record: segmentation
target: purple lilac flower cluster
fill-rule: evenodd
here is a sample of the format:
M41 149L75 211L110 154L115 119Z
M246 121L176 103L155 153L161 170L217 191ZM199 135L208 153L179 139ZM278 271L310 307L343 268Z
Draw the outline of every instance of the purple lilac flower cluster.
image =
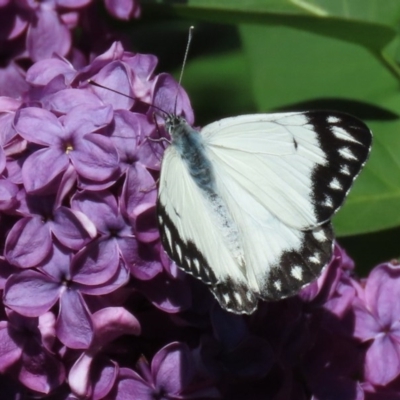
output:
M188 96L168 74L154 74L157 60L154 56L127 53L117 41L104 53L94 56L113 36L97 13L94 0L0 0L0 199L0 288L3 296L0 311L0 399L32 398L61 399L247 399L298 400L353 399L362 400L398 399L400 391L400 307L396 297L400 289L400 268L394 263L381 264L364 281L354 278L354 264L337 245L331 263L320 278L296 297L275 303L261 304L258 311L250 317L232 315L221 310L204 285L179 271L163 252L155 222L156 185L164 143L157 140L163 133L163 121L155 116L153 105L169 112L178 98L176 112L192 123L194 119ZM139 16L139 6L136 0L104 0L105 9L115 18L127 19ZM88 78L129 96L124 96L87 84ZM78 25L87 43L75 43L71 33Z
M400 268L394 263L381 264L364 280L355 279L352 260L337 245L332 261L320 278L301 292L299 296L274 303L265 303L251 316L237 316L221 310L205 285L178 270L163 253L155 223L156 185L164 143L156 140L163 134L162 120L157 122L152 104L166 111L171 111L177 97L177 112L193 124L193 114L188 97L169 74L154 74L157 61L155 56L127 53L118 42L80 70L60 56L36 62L27 72L23 98L0 97L0 191L1 227L0 288L4 295L0 313L0 386L3 398L100 399L271 399L275 400L324 399L362 400L397 399L400 392L400 303L397 299L400 288ZM89 78L100 84L122 91L127 97L87 84Z
M26 66L34 62L51 57L54 53L69 59L75 67L85 66L88 57L105 50L104 45L109 46L114 39L112 30L100 11L100 1L90 0L0 0L0 95L15 97L22 94L30 87L25 78ZM138 0L104 0L102 5L108 14L117 19L126 20L139 17L140 11ZM78 27L80 28L79 40L77 35L73 36L73 30Z

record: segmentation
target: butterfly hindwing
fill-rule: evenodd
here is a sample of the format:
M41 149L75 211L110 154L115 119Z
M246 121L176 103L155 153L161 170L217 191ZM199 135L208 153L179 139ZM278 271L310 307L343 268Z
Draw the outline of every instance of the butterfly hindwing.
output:
M333 245L333 235L331 223L327 223L311 231L307 231L303 233L302 244L299 251L286 251L282 253L281 257L276 264L271 266L271 271L260 292L257 294L251 291L247 285L239 284L229 279L220 282L216 285L212 285L211 289L214 295L222 307L228 311L236 313L243 313L250 314L257 308L258 297L265 300L278 300L288 297L297 293L306 285L318 277L321 273L322 268L330 261L332 255Z
M218 281L204 256L193 241L182 239L177 228L168 215L163 205L159 201L158 208L158 217L160 229L162 233L161 237L164 248L173 260L186 272L201 280L207 284L216 285Z
M312 230L302 232L302 244L299 250L286 251L282 253L281 257L277 263L271 267L271 271L265 286L259 296L266 300L278 300L296 294L308 283L313 281L320 275L323 268L331 259L333 250L333 239L334 237L331 224L326 223Z

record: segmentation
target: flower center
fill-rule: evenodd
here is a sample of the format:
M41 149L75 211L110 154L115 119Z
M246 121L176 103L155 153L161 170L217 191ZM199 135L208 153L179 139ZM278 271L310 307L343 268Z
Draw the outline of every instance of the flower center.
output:
M72 151L74 150L72 143L69 142L65 144L65 153L68 154Z

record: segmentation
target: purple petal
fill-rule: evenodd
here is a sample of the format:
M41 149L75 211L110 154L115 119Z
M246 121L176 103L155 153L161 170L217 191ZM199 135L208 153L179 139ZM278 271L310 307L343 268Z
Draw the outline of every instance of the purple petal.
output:
M11 275L20 271L19 269L13 266L11 266L8 262L7 263L3 257L0 257L0 290L4 290L5 285L6 281Z
M40 331L42 338L42 343L45 348L51 353L56 339L56 330L55 326L56 324L56 320L55 315L51 312L47 312L39 317L39 323L38 327Z
M161 273L150 281L135 281L134 285L158 308L169 313L176 313L188 309L191 305L191 294L190 287L186 281L178 278L172 279L165 273Z
M145 243L151 243L159 239L160 236L157 221L156 212L156 208L155 204L143 204L140 206L136 207L135 212L136 216L135 221L135 229L136 237L140 242Z
M57 5L63 7L74 9L83 7L90 3L92 1L90 0L57 0Z
M155 171L159 171L161 167L161 161L163 156L164 150L164 145L150 140L144 140L140 147L140 159L141 163L147 168ZM149 138L159 139L160 134L152 134Z
M400 353L399 344L391 339L390 334L382 334L377 338L375 339L367 351L365 362L365 371L366 379L374 385L380 385L384 386L397 377L400 373Z
M39 265L41 269L48 275L52 277L61 284L64 281L70 279L70 267L72 255L73 253L68 249L62 246L55 242L52 247L51 251L47 258Z
M171 75L165 73L161 73L156 78L153 85L153 104L162 110L168 113L174 113L177 115L182 115L191 126L194 122L194 116L189 99L186 93L183 89L175 80ZM177 97L176 109L173 108Z
M57 335L61 342L71 349L85 349L89 347L93 337L93 328L90 314L82 297L77 291L70 289L64 292L60 299L60 313L57 322Z
M78 210L87 216L92 221L102 234L109 234L109 229L118 222L118 205L115 196L108 191L97 192L83 191L74 195L72 202L72 206L74 210Z
M68 158L60 149L50 148L42 149L35 152L27 158L22 168L22 176L25 189L29 193L39 192L51 185L60 174L67 169L69 163Z
M96 229L93 223L82 213L76 212L65 207L59 207L54 213L54 219L51 225L51 228L54 234L61 243L67 247L76 250L80 249L92 239L96 236Z
M36 265L42 261L50 252L52 245L51 235L48 226L44 223L40 217L34 217L32 218L24 218L18 221L12 228L7 237L5 247L5 254L6 258L10 264L23 268L28 268Z
M78 187L80 190L95 191L100 191L107 190L113 185L114 185L120 176L120 171L118 167L113 175L107 180L100 182L96 182L92 180L85 178L82 176L78 176Z
M77 145L74 151L70 152L71 159L79 175L87 179L100 182L110 178L115 173L119 166L119 161L118 154L110 139L97 134L86 134L82 140Z
M135 219L143 210L155 205L157 196L156 185L154 179L144 166L138 163L136 163L126 170L126 178L123 189L122 197L123 201L122 207L124 211L130 218Z
M49 58L55 53L65 57L71 46L71 35L67 27L62 24L56 11L51 9L48 7L43 7L37 11L37 24L31 24L27 33L27 46L31 60L37 61Z
M0 146L0 172L1 174L4 170L6 166L6 155L3 149L4 148Z
M81 398L86 398L90 396L91 388L90 374L93 361L93 355L84 352L73 365L69 372L68 378L68 382L71 389L73 393L77 396Z
M57 301L62 288L60 283L45 274L30 270L12 275L8 280L5 287L4 302L8 307L21 314L28 317L37 317L43 314L51 308Z
M17 196L19 190L17 185L16 185L10 181L5 179L1 179L0 182L0 210L7 210L15 206L17 202L16 196Z
M153 378L156 383L157 388L162 389L167 394L177 394L188 385L190 384L194 377L195 372L193 362L188 348L185 343L173 342L161 349L153 358L151 367Z
M93 77L93 75L97 73L100 69L114 60L121 59L125 51L121 43L122 42L115 41L110 47L107 51L94 58L92 62L87 66L81 70L76 79L80 81L87 79L89 77Z
M65 379L65 370L63 364L53 356L43 349L40 344L32 340L29 343L29 349L23 353L22 360L22 365L18 377L21 383L33 390L42 393L48 393L60 385Z
M116 110L114 113L114 123L110 128L111 138L119 154L121 161L129 165L137 161L138 156L140 158L137 147L140 142L147 136L151 134L155 129L154 124L149 122L147 116L143 114L135 113L125 110Z
M22 338L27 339L31 339L33 335L36 338L38 334L38 318L31 318L23 316L17 313L10 309L6 308L5 310L9 321L10 325L12 325Z
M29 88L29 86L25 79L25 71L15 62L13 61L8 63L5 67L0 69L0 96L8 96L12 97L23 96Z
M95 296L111 293L128 283L130 276L129 272L121 260L120 265L115 274L111 279L99 285L79 285L80 290L82 294L97 295Z
M98 106L102 106L103 104L95 94L88 90L68 88L55 93L47 99L47 103L48 108L58 113L65 114L69 113L73 109L79 106L87 105Z
M81 136L88 133L94 132L107 125L113 120L113 110L111 106L99 106L90 104L88 105L81 105L72 109L66 116L63 121L65 129L74 136Z
M66 170L63 174L61 181L59 184L59 188L57 192L57 196L54 205L55 208L59 207L62 203L64 199L67 195L72 189L76 183L77 179L77 174L72 164L69 164ZM86 226L86 222L85 221L84 226Z
M118 382L111 393L110 400L127 400L131 399L150 400L154 400L155 390L139 375L134 371L127 368L121 368L119 372Z
M121 335L140 335L141 329L139 321L129 312L122 307L109 307L100 310L93 314L92 317L95 333L95 339L94 344L95 348L101 349L102 347L111 342Z
M352 284L352 279L344 275L339 282L335 284L336 288L336 294L326 301L323 307L327 310L341 318L350 310L353 304L356 297L356 292Z
M135 15L135 9L137 6L137 0L105 0L105 5L110 14L119 19L124 20L128 20Z
M100 71L93 79L95 82L111 89L117 90L123 94L123 95L115 93L109 90L94 86L93 91L102 99L104 103L112 105L114 109L124 109L128 110L131 109L134 103L133 97L135 96L131 88L130 70L126 66L125 64L120 61L114 61L105 66Z
M152 104L152 89L154 80L153 75L155 69L157 65L158 60L154 55L142 54L137 54L128 58L124 58L124 62L130 66L134 74L132 85L135 97L140 99L144 102L148 104Z
M4 113L0 117L0 144L3 146L7 146L12 139L16 137L16 132L14 126L15 113L21 105L20 103L19 106L17 100L5 97L0 97L0 108Z
M69 83L73 78L76 72L72 65L65 59L57 58L52 58L50 59L40 60L31 66L28 70L26 76L26 80L31 84L37 86L43 86L47 84L52 80L59 75L64 76Z
M117 243L113 238L109 240L98 240L88 245L76 255L72 264L71 269L73 275L73 279L75 282L87 285L97 285L105 283L115 276L116 273L119 266L119 255Z
M93 393L93 400L99 400L104 399L106 395L110 392L114 385L118 375L119 367L117 363L110 360L98 360L94 366L94 371L93 371L97 378L96 382L94 382Z
M125 237L118 239L118 246L123 259L130 270L133 276L141 280L150 280L162 271L162 266L159 259L157 251L152 244L143 244L139 242L134 238Z
M366 304L379 319L382 326L389 326L400 317L400 302L393 302L393 298L400 292L400 266L389 264L378 265L369 275L365 289L365 296Z
M123 60L128 64L134 72L134 80L133 85L135 96L142 98L146 95L149 89L149 85L151 84L152 77L155 70L158 62L157 57L151 54L142 54L138 53L133 56Z
M44 109L34 107L30 107L19 110L16 114L14 124L17 131L23 138L30 142L39 144L45 146L57 146L60 144L60 140L64 137L64 129L55 115Z
M25 30L28 23L26 15L16 13L14 8L6 8L2 10L0 24L1 27L0 36L2 42L14 39L21 35ZM0 6L4 7L11 3L11 0L0 0Z
M9 181L17 185L22 185L23 183L21 171L21 167L20 163L23 162L23 159L19 159L15 160L13 159L9 159L7 163L7 173Z
M22 348L20 343L15 342L10 335L10 328L8 322L4 321L0 321L0 372L4 373L12 364L16 363L21 356L22 352Z
M390 336L391 336L393 340L397 341L397 344L398 342L400 347L400 320L397 320L392 324L390 332Z

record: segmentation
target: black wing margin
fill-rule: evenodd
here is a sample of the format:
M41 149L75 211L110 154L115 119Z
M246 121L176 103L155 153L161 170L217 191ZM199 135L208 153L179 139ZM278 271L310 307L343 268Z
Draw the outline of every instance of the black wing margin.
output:
M313 202L315 206L315 213L319 222L327 222L342 205L354 181L367 161L372 141L372 134L368 127L359 119L344 113L328 111L309 111L304 114L316 133L321 147L326 156L327 164L316 166L312 174L313 192Z

